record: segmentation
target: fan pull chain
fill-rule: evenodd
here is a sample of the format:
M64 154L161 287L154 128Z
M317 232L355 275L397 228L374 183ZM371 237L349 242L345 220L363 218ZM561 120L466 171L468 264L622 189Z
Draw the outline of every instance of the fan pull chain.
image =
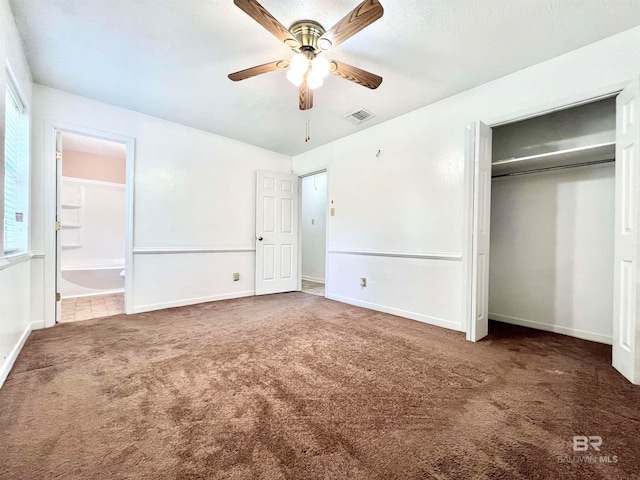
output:
M310 119L310 114L309 117L306 122L306 131L305 142L309 142L310 140L310 124L311 120Z

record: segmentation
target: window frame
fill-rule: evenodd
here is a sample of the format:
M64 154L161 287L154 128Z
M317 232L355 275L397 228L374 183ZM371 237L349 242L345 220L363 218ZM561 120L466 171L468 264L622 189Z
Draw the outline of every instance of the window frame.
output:
M29 238L30 234L29 221L30 186L30 150L29 146L30 132L30 120L27 108L11 69L7 64L4 98L5 102L4 109L4 141L2 146L3 152L2 163L0 172L2 176L1 188L2 196L0 205L2 214L2 228L0 232L0 238L2 249L0 253L0 258L10 258L26 254L29 250ZM23 216L21 222L14 221L19 230L16 234L11 246L7 246L6 229L5 225L7 205L6 177L8 169L7 148L7 119L10 108L15 108L17 115L15 119L15 169L16 187L15 199L16 209L20 209Z

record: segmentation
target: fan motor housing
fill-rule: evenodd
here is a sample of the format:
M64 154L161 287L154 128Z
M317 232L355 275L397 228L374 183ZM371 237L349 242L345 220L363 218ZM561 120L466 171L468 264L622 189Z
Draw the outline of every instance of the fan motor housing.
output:
M325 31L324 27L318 23L311 20L303 20L295 23L290 27L289 31L295 38L299 42L300 46L294 50L301 52L310 51L317 53L321 51L317 41L324 35Z

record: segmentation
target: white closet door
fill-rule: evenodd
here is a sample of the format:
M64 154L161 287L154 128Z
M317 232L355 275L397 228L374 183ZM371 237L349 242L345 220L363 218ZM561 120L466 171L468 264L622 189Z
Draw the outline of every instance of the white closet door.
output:
M491 158L492 132L490 127L478 121L470 127L471 131L471 141L467 152L471 178L470 183L473 187L471 214L472 218L471 247L468 260L470 271L470 294L467 323L467 340L477 341L485 337L488 333L489 266L491 194Z
M640 360L636 346L637 310L638 248L638 216L639 160L638 155L640 139L640 79L636 79L617 96L616 124L615 250L614 255L614 301L613 346L612 365L633 383L640 383Z

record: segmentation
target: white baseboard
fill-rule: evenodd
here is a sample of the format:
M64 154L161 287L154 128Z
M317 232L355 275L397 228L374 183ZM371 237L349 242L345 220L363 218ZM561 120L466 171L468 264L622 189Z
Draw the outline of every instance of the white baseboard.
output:
M328 293L327 298L333 300L352 305L361 307L386 313L418 321L432 325L458 331L464 332L464 327L460 324L452 321L417 313L364 301L352 298L329 294Z
M301 275L302 280L304 280L317 283L325 284L325 280L324 278L320 278L303 275Z
M123 288L121 289L116 289L97 292L73 295L63 296L60 298L65 299L77 298L88 297L99 296L116 294L117 293L124 293L125 291Z
M38 321L32 321L31 324L31 329L34 330L44 329L45 327L45 322L44 320L40 320Z
M238 298L246 297L255 295L255 290L250 290L252 291L237 292L206 297L202 297L176 301L145 305L137 306L133 306L133 313L140 313L158 310L168 308L178 307L214 301Z
M18 356L30 334L32 330L32 324L29 324L25 330L20 337L18 341L0 367L0 388L1 388L10 372Z
M493 313L489 312L489 319L511 324L561 334L570 336L586 340L612 345L612 337L610 336L594 333L572 328L538 322L510 316Z

